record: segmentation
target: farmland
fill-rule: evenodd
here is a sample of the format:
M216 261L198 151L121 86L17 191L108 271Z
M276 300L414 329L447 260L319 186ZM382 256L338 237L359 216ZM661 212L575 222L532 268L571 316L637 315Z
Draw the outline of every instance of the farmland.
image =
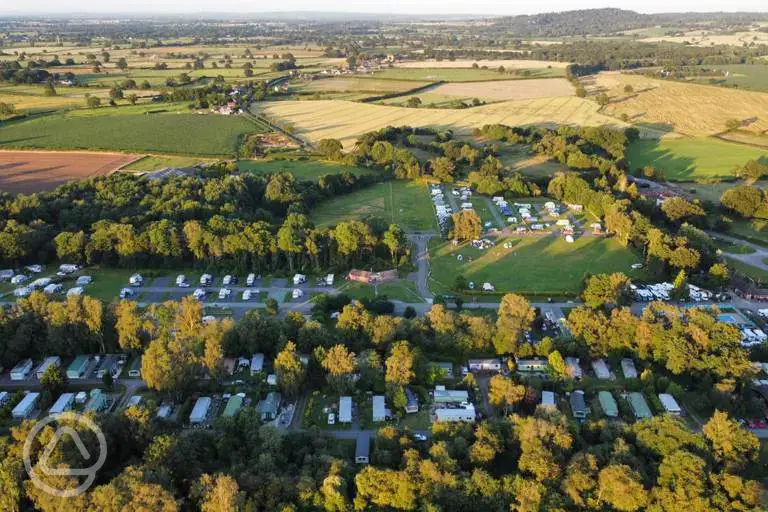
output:
M627 126L621 121L599 114L597 103L576 97L562 97L503 102L467 109L418 109L357 103L338 100L303 102L292 101L268 102L259 105L262 112L279 123L287 123L294 126L298 135L315 142L325 138L337 138L349 149L361 134L388 126L428 126L445 129L449 128L466 135L474 128L496 123L511 125L535 125L554 126L558 124L585 126L611 125L618 127Z
M768 66L756 64L739 64L735 65L700 66L707 69L728 72L728 77L722 76L712 77L716 84L721 84L734 85L741 89L751 90L755 91L768 92ZM696 77L690 80L702 83L708 83L711 77Z
M121 154L68 152L36 152L0 151L0 191L12 193L29 193L50 190L67 182L88 177L106 174L137 158L136 156Z
M457 82L489 81L496 80L511 80L528 77L533 78L540 78L552 76L564 76L563 70L554 68L526 69L524 74L512 74L505 72L499 72L496 68L482 69L474 69L470 67L446 67L424 68L418 67L394 67L375 73L374 77L379 79L402 80L414 80L432 82L436 81Z
M424 61L415 61L399 63L396 68L409 68L413 69L432 68L471 68L476 64L480 67L486 67L490 69L496 69L502 66L506 69L545 69L557 76L564 76L565 69L569 64L566 62L523 60L494 59L496 60L472 60L436 61L432 60Z
M347 219L361 219L373 216L378 217L389 223L395 223L410 231L436 231L437 227L432 205L425 185L417 182L388 181L322 202L311 211L311 219L317 226L330 226Z
M573 87L566 79L534 79L521 81L499 81L464 83L451 83L441 84L428 90L432 94L455 96L474 97L491 100L522 100L549 97L556 97L569 96L573 94Z
M336 174L347 172L357 175L368 173L369 171L363 168L335 163L306 159L308 160L242 160L238 161L238 166L241 171L248 172L255 174L263 174L285 172L289 172L295 176L297 180L316 180L323 176L330 174Z
M627 159L632 170L646 166L652 166L663 171L666 179L677 181L691 181L703 178L725 178L734 176L734 168L744 164L751 159L759 159L767 155L765 150L714 139L676 139L656 141L646 140L638 141L630 145L627 151Z
M57 91L57 96L44 96L43 86L31 85L17 85L13 86L0 86L0 102L13 105L16 111L20 113L31 113L66 108L81 107L85 105L85 94L89 93L103 100L108 99L108 90L96 91L78 87L65 88L61 86Z
M742 120L745 124L744 129L756 133L768 130L768 94L763 93L653 79L637 76L614 73L601 73L596 77L595 86L600 90L605 90L613 101L605 108L605 113L616 117L626 114L631 122L650 126L658 130L675 131L691 136L705 136L719 133L725 130L726 122L732 119ZM634 90L631 94L624 91L625 85L631 85Z
M114 150L140 152L162 152L191 155L230 156L234 154L243 136L248 133L258 131L259 127L244 118L165 111L149 114L146 109L126 107L117 109L107 108L84 111L76 111L11 123L0 129L0 148L29 149L69 149Z
M430 248L431 275L430 288L434 293L445 293L450 289L457 275L463 275L467 280L476 282L478 286L488 281L495 286L497 292L515 292L533 294L577 294L586 274L622 272L633 277L642 277L642 273L631 269L631 265L637 262L637 257L628 249L621 246L613 239L586 237L579 238L571 245L562 239L548 236L543 237L511 238L500 240L494 248L482 252L465 244L457 248L449 242L434 241ZM512 249L503 248L502 242L512 242ZM464 256L464 262L459 262L456 257L459 253Z
M431 82L424 81L392 80L357 77L339 77L291 83L289 92L301 94L333 94L336 99L361 99L366 97L383 95L404 92L427 85Z
M137 172L145 172L165 168L177 168L190 167L213 161L214 160L192 157L161 155L147 155L121 168L122 171Z

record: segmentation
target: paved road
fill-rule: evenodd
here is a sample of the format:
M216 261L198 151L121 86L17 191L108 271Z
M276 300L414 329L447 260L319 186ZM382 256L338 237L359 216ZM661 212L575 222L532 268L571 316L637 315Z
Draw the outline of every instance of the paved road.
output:
M417 267L417 272L410 277L415 278L415 282L418 293L430 303L433 297L429 290L427 282L429 275L429 260L428 241L435 235L431 234L415 234L406 236L415 245L415 250L413 255L414 261Z
M707 232L711 237L720 239L754 249L755 252L747 254L726 253L724 250L724 256L727 258L738 260L760 269L768 271L768 265L763 261L768 258L768 249L759 245L737 238L722 234L713 232Z

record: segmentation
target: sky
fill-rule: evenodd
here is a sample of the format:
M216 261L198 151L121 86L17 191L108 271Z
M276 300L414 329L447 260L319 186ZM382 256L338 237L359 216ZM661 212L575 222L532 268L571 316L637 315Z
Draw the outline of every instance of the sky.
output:
M768 0L577 0L539 0L535 2L499 0L327 0L321 3L314 0L294 0L284 3L261 0L227 0L223 2L212 2L208 0L131 0L127 2L106 2L99 0L0 0L0 13L38 14L99 13L181 13L190 14L210 12L225 13L253 13L293 11L416 14L442 14L511 15L605 7L617 7L646 13L659 12L768 11Z

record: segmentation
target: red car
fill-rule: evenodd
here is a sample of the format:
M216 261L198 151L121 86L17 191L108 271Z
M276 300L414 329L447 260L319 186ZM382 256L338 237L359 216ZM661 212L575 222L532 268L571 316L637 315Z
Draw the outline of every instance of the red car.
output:
M768 422L765 421L767 420L761 420L763 419L757 421L757 423L759 428L762 429L768 428Z
M748 419L750 420L747 420L747 426L751 429L753 429L757 427L757 425L756 420L752 419Z

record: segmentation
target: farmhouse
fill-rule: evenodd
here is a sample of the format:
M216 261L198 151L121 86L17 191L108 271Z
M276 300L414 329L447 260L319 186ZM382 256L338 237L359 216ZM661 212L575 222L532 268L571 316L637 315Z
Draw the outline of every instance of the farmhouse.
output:
M72 363L68 366L67 371L67 375L68 379L73 380L81 379L83 378L88 367L90 361L90 357L86 355L80 355L75 358Z
M272 421L277 418L281 401L281 397L280 393L274 392L269 392L264 400L259 401L256 407L256 410L261 416L262 421Z
M211 397L200 397L196 402L190 415L189 420L189 424L199 424L203 423L206 419L211 405Z
M446 390L444 386L438 385L434 391L434 403L439 404L460 403L464 403L469 401L468 391L464 390Z
M474 422L476 418L475 408L471 403L469 405L463 408L451 408L453 409L441 408L435 410L436 420L439 422Z
M658 395L658 396L661 403L667 413L678 416L682 415L682 410L680 406L676 400L671 394L666 393L662 393Z
M542 359L517 359L516 362L518 371L528 373L542 372L546 372L548 368L548 364L546 360Z
M542 395L540 405L542 407L553 410L556 409L555 393L551 391L542 391Z
M625 379L636 379L638 375L637 370L634 363L632 359L626 358L622 358L621 363L622 370Z
M373 396L372 411L372 422L383 422L386 418L386 411L385 398L382 394Z
M651 418L653 415L643 395L638 392L632 392L627 395L627 400L637 420Z
M576 390L571 393L569 399L571 409L573 417L577 419L584 419L588 416L588 411L586 403L584 396L584 392L581 390Z
M609 391L600 391L598 394L599 403L605 415L611 418L614 418L618 416L618 406L616 401L612 395Z
M597 378L601 380L607 380L611 378L611 374L607 364L604 359L598 359L592 362L592 367L594 371Z
M370 439L368 435L358 435L357 438L356 443L355 462L358 464L369 464Z
M26 380L31 372L33 365L33 361L30 359L25 359L16 364L10 373L11 380L15 381Z
M339 402L339 423L352 423L352 398L349 396L341 396Z
M489 358L487 359L470 359L468 362L468 366L471 371L491 371L496 372L501 370L502 364L501 360L497 358Z
M48 410L49 415L55 417L71 409L75 397L73 393L63 393L57 400L52 407Z
M12 417L15 419L24 419L28 418L35 408L40 395L39 393L33 392L29 392L24 397L14 408L12 411Z

